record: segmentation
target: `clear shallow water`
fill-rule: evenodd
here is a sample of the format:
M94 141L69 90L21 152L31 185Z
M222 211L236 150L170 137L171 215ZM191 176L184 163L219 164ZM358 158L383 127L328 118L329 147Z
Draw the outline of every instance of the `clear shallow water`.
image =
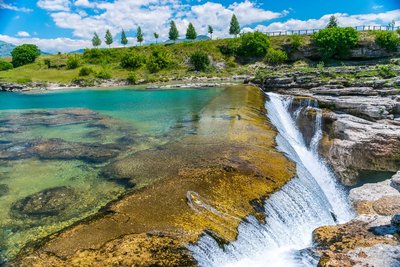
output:
M271 196L264 204L266 220L265 224L259 223L254 217L250 217L240 225L237 240L222 248L214 238L207 234L203 236L197 244L189 246L200 266L260 266L264 267L317 266L318 258L312 254L312 231L320 226L346 222L354 216L346 199L346 190L338 184L334 175L317 153L318 144L322 136L321 123L321 111L315 107L317 114L314 123L315 131L308 148L305 142L303 136L296 126L295 119L301 112L302 106L292 114L288 111L291 107L292 98L271 93L266 104L269 119L278 131L277 142L279 150L296 163L297 175L282 188Z
M214 88L197 90L164 90L156 91L128 90L78 90L31 94L0 93L0 262L15 255L26 243L48 235L94 213L100 208L127 190L124 186L102 177L101 172L102 167L115 158L141 150L158 146L175 139L193 130L190 126L191 122L200 118L202 109L215 97L221 93L223 89ZM73 189L74 195L51 195L50 203L45 203L44 207L55 204L58 214L52 216L30 213L21 215L19 210L15 211L15 204L22 200L36 195L35 201L28 202L34 206L43 204L37 194L46 190L59 187ZM117 156L99 160L95 156L99 157L115 150L119 151ZM89 159L78 158L81 154L88 155Z

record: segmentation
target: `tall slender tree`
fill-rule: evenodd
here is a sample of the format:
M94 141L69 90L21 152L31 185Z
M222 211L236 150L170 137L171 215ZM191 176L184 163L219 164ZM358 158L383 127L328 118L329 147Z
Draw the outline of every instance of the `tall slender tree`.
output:
M128 40L126 34L124 30L122 30L121 35L121 44L125 46L128 44Z
M113 42L113 38L110 31L108 30L107 29L105 36L105 42L110 48L110 46Z
M240 25L235 14L233 14L231 19L230 24L229 34L231 35L235 35L236 38L239 33L240 33L241 29Z
M156 41L156 45L158 42L159 34L155 32L154 33L154 37Z
M142 43L144 40L144 35L143 35L141 27L139 26L137 30L137 36L136 34L137 40L137 42L139 42L141 46L142 44Z
M197 37L197 33L192 23L189 23L186 34L186 39L193 40L195 40Z
M212 26L210 25L208 25L208 32L210 35L211 40L213 38L213 34L214 30Z
M102 41L101 40L96 32L95 32L93 37L92 40L92 45L97 48L99 46L100 46Z
M179 36L179 32L174 21L171 21L170 26L169 35L169 39L175 42L178 38Z
M336 28L338 27L338 23L337 18L333 15L332 15L329 20L329 22L327 26L327 28Z

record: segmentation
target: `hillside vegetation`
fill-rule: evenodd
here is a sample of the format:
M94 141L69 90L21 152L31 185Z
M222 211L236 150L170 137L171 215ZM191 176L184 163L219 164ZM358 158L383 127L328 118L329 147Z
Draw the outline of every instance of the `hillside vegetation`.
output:
M102 48L86 49L83 54L73 54L41 55L32 63L9 70L0 71L0 81L23 83L29 82L74 83L89 86L96 79L126 79L132 83L139 83L176 80L186 77L196 76L213 77L227 77L235 75L254 75L254 63L261 62L268 65L275 65L285 63L293 63L299 58L294 55L304 50L313 50L318 51L315 40L316 36L287 36L267 37L261 33L245 34L238 38L199 41L173 44L168 45L158 44L121 48ZM352 38L351 48L359 45L376 44L376 32L362 32ZM311 58L314 62L306 58L300 58L303 64L315 65L321 60L345 60L339 46L337 55L333 50L329 55L331 59L321 57ZM320 34L322 43L326 45L325 37ZM208 54L208 59L204 58L204 54ZM199 58L204 61L199 63ZM199 57L200 51L203 57ZM11 62L11 58L5 60Z

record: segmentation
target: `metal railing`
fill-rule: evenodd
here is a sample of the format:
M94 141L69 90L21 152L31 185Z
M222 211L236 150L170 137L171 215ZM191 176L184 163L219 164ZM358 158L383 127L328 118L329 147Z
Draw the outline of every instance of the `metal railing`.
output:
M278 36L297 35L307 35L312 34L322 29L307 29L305 30L293 30L277 31L267 32L265 33L269 36ZM391 26L357 26L353 27L358 31L362 31L381 30L388 30L395 31L400 29L400 26L393 27Z

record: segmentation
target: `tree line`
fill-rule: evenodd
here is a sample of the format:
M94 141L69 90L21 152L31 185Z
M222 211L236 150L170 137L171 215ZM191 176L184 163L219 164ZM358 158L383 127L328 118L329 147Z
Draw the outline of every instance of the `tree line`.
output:
M240 33L241 29L239 22L235 14L233 14L231 18L229 32L230 35L234 35L236 37ZM175 23L175 21L171 21L170 24L169 32L168 36L170 40L175 42L179 38L180 34ZM195 28L193 24L189 23L186 33L186 39L191 40L195 40L198 36ZM104 38L105 44L110 47L114 41L111 32L107 28ZM136 32L136 38L137 42L141 45L144 40L144 35L142 30L139 25ZM102 41L98 34L95 31L92 41L92 46L97 47L102 44ZM121 33L120 43L125 46L128 44L128 39L126 34L123 29ZM208 25L207 29L208 35L209 33L211 40L214 32L214 28L210 25ZM155 32L153 34L156 43L158 43L159 33Z

